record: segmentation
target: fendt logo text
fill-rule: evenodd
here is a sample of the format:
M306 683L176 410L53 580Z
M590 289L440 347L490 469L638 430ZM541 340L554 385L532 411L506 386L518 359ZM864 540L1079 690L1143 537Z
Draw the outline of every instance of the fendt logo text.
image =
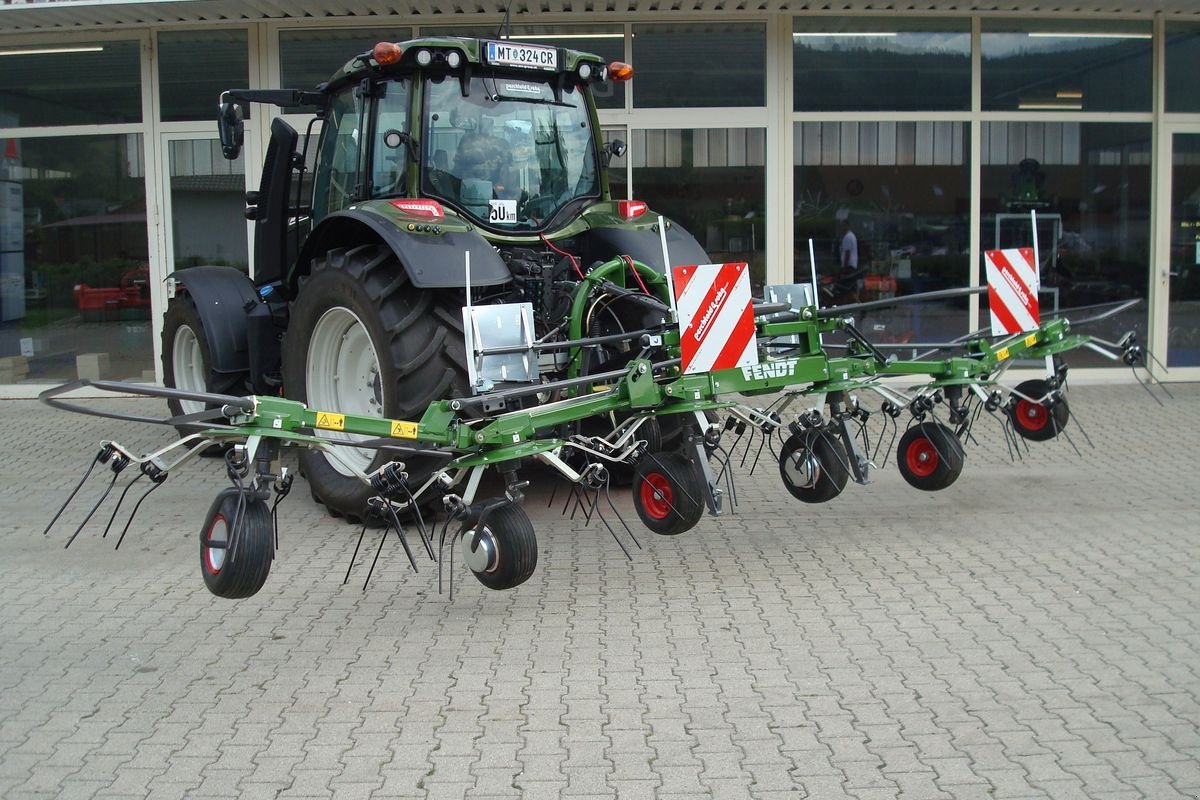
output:
M798 359L788 359L774 362L762 363L750 366L740 367L745 380L759 380L771 378L781 378L794 376L798 362Z

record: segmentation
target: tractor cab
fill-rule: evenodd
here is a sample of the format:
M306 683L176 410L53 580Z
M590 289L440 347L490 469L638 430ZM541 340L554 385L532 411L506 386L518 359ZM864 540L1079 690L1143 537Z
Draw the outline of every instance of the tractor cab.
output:
M554 47L503 41L438 38L383 44L349 62L325 87L328 103L318 152L312 205L314 221L359 201L407 198L436 200L443 209L497 235L538 233L563 225L588 204L608 197L601 162L609 152L597 140L598 124L588 84L631 74L627 65L605 65L598 57Z

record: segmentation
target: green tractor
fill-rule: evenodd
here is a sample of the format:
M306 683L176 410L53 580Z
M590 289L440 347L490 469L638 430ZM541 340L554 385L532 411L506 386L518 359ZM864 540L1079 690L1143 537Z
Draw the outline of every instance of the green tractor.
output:
M628 293L597 291L582 310L570 298L590 265L622 254L664 272L668 265L708 263L703 249L686 230L649 211L645 203L611 198L607 164L626 150L621 141L603 143L591 90L594 84L629 79L630 66L563 48L514 42L442 37L383 43L355 57L316 90L235 90L222 94L218 121L224 155L236 159L243 141L242 102L316 111L304 139L282 118L274 118L259 190L247 193L247 217L255 222L254 279L230 267L200 266L173 273L162 335L165 385L193 392L275 394L341 413L417 420L432 401L483 394L503 386L473 378L464 337L464 306L528 302L533 307L532 336L543 343L581 334L599 338L644 328L661 309ZM373 491L355 475L399 458L418 486L446 460L439 452L355 447L364 438L331 429L316 433L348 444L323 452L303 450L301 467L315 499L337 515L361 521ZM614 369L639 354L627 344L576 351L573 357L551 351L540 356L540 376L548 380ZM205 411L197 401L170 400L175 415ZM309 160L308 142L316 139L315 159Z

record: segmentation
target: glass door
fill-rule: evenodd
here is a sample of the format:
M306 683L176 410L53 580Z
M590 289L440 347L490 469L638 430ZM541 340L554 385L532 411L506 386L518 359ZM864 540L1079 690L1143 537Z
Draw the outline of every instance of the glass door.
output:
M1167 368L1200 366L1200 133L1177 133L1172 136L1170 183L1169 293L1168 299Z

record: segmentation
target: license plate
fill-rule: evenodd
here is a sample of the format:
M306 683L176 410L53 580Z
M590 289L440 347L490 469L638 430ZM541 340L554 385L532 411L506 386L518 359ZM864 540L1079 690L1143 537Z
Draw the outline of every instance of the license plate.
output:
M530 69L556 71L558 67L556 48L535 45L489 41L486 44L486 59L489 64Z

